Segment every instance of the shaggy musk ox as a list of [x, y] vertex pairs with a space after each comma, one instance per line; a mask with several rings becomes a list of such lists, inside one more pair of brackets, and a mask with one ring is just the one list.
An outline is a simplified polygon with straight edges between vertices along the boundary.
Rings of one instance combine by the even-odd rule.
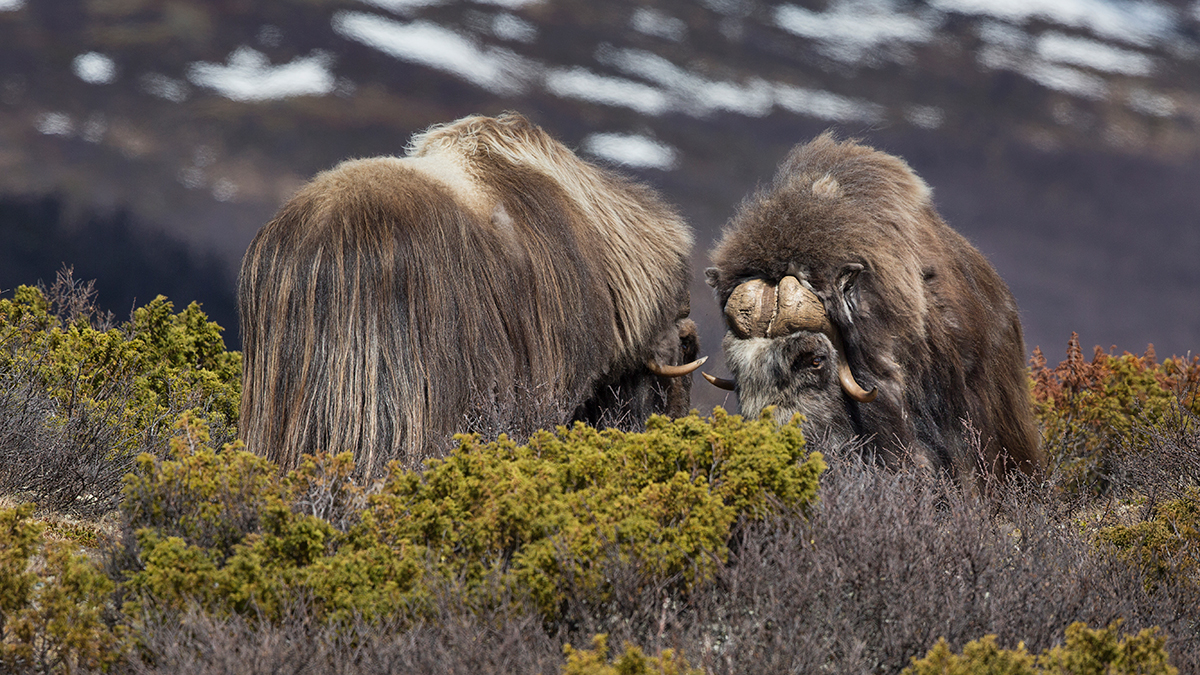
[[1029, 398], [1022, 331], [1015, 301], [1001, 278], [983, 256], [940, 218], [931, 202], [931, 190], [901, 159], [852, 142], [838, 142], [828, 133], [790, 152], [771, 185], [744, 201], [715, 246], [707, 278], [724, 310], [728, 331], [722, 344], [734, 382], [713, 382], [736, 388], [743, 414], [755, 416], [771, 405], [781, 420], [803, 412], [807, 431], [843, 442], [855, 437], [866, 439], [865, 450], [893, 467], [906, 459], [962, 477], [975, 469], [1003, 474], [1018, 470], [1036, 476], [1045, 466]]
[[360, 473], [377, 476], [390, 459], [412, 466], [447, 449], [450, 435], [461, 431], [520, 434], [573, 419], [638, 426], [652, 411], [678, 415], [689, 411], [690, 373], [697, 346], [688, 300], [690, 229], [653, 191], [584, 161], [518, 114], [495, 118], [469, 117], [416, 134], [405, 156], [350, 160], [322, 173], [297, 192], [258, 233], [244, 257], [239, 280], [239, 306], [244, 352], [241, 434], [249, 447], [290, 468], [304, 452], [353, 450]]

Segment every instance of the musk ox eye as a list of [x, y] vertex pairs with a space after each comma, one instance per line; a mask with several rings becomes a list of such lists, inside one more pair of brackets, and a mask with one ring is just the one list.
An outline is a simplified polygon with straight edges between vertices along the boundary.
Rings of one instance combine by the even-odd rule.
[[800, 355], [793, 363], [793, 371], [810, 370], [818, 370], [826, 363], [826, 357], [821, 355]]

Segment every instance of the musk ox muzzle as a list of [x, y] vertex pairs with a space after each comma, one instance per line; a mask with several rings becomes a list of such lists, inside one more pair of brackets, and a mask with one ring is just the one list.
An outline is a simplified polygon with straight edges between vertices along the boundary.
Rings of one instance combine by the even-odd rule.
[[[776, 286], [762, 279], [753, 279], [740, 284], [734, 289], [725, 305], [725, 316], [730, 330], [739, 338], [777, 338], [803, 331], [821, 333], [827, 336], [838, 353], [838, 377], [842, 390], [857, 402], [872, 402], [877, 394], [877, 389], [866, 390], [856, 381], [845, 357], [845, 348], [838, 332], [829, 319], [823, 304], [815, 293], [804, 285], [793, 275], [783, 277]], [[732, 389], [731, 382], [705, 374], [705, 378], [711, 383], [721, 388]]]

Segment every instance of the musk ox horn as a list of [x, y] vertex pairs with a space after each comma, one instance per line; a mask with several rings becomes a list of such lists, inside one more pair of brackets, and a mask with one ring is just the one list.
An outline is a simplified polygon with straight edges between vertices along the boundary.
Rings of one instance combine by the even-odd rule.
[[705, 363], [708, 357], [705, 356], [687, 364], [661, 366], [653, 359], [649, 359], [646, 364], [648, 369], [655, 374], [664, 377], [681, 377], [692, 373]]
[[[735, 288], [726, 304], [725, 313], [733, 330], [740, 338], [757, 337], [777, 338], [801, 331], [821, 332], [830, 339], [839, 355], [838, 379], [844, 392], [857, 402], [872, 402], [878, 394], [877, 388], [867, 391], [857, 383], [846, 359], [844, 345], [836, 329], [829, 320], [823, 304], [813, 291], [804, 286], [795, 276], [783, 276], [776, 288], [760, 278], [747, 281]], [[703, 374], [710, 383], [727, 390], [734, 390], [731, 382]]]
[[734, 289], [726, 303], [725, 312], [731, 328], [740, 338], [759, 337], [765, 336], [776, 311], [776, 287], [761, 279], [753, 279], [739, 285]]
[[736, 391], [736, 382], [732, 380], [727, 379], [714, 376], [702, 371], [702, 375], [709, 383], [718, 388], [728, 391]]
[[785, 276], [776, 287], [761, 279], [755, 279], [742, 283], [733, 290], [726, 304], [725, 313], [734, 332], [741, 338], [756, 337], [781, 337], [802, 330], [825, 332], [828, 323], [823, 306], [815, 293], [804, 287], [795, 276]]
[[815, 293], [802, 285], [796, 277], [788, 275], [782, 278], [777, 286], [777, 309], [765, 335], [770, 338], [786, 336], [801, 330], [819, 332], [827, 332], [830, 325], [823, 305]]
[[840, 383], [844, 392], [856, 401], [863, 403], [868, 403], [874, 400], [878, 393], [877, 388], [873, 388], [869, 392], [863, 389], [856, 381], [845, 358], [839, 358], [839, 369], [838, 374]]

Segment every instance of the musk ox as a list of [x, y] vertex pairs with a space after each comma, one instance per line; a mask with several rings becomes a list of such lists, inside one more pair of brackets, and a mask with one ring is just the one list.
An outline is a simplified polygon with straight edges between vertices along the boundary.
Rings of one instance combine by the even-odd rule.
[[771, 184], [746, 200], [727, 225], [713, 252], [707, 278], [724, 310], [727, 332], [722, 345], [734, 381], [709, 380], [736, 390], [743, 414], [757, 416], [766, 406], [776, 406], [777, 419], [803, 413], [809, 434], [827, 435], [836, 441], [865, 439], [864, 450], [892, 467], [906, 460], [961, 476], [969, 471], [1038, 474], [1045, 464], [1032, 414], [1021, 325], [1013, 296], [992, 266], [967, 240], [949, 227], [933, 208], [930, 188], [901, 159], [853, 142], [839, 142], [828, 133], [791, 150]]
[[697, 346], [688, 300], [690, 229], [652, 190], [582, 160], [523, 116], [509, 113], [495, 118], [470, 116], [414, 135], [405, 156], [345, 161], [302, 187], [256, 235], [244, 257], [239, 278], [239, 312], [244, 355], [240, 434], [249, 447], [290, 468], [304, 452], [353, 450], [360, 473], [376, 476], [392, 458], [412, 466], [447, 449], [450, 434], [461, 431], [520, 434], [569, 420], [643, 422], [650, 413], [685, 414], [689, 407], [690, 377]]

